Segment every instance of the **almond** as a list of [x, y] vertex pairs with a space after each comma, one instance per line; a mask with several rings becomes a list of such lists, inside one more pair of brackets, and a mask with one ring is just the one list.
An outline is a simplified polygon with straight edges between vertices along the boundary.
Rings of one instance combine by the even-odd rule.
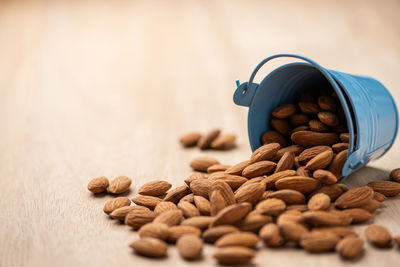
[[283, 155], [287, 152], [293, 152], [295, 155], [296, 156], [300, 154], [304, 149], [302, 146], [296, 145], [292, 145], [290, 146], [289, 146], [279, 149], [274, 158], [272, 161], [279, 161]]
[[157, 197], [149, 196], [139, 196], [132, 199], [132, 200], [135, 204], [147, 207], [150, 209], [154, 209], [156, 206], [158, 204], [163, 200]]
[[314, 226], [342, 226], [347, 224], [343, 220], [339, 215], [324, 211], [307, 211], [303, 213], [304, 218], [307, 223]]
[[304, 150], [300, 153], [298, 157], [299, 163], [303, 164], [307, 164], [307, 162], [319, 154], [326, 151], [332, 151], [332, 149], [328, 146], [313, 146], [315, 147], [308, 148]]
[[335, 247], [339, 239], [336, 235], [330, 233], [316, 232], [312, 232], [302, 236], [300, 240], [300, 245], [305, 249], [310, 252], [316, 253], [317, 252], [323, 252], [332, 251]]
[[210, 215], [211, 208], [209, 200], [201, 196], [194, 196], [194, 202], [196, 206], [200, 213], [200, 214], [205, 215]]
[[300, 241], [301, 237], [309, 232], [307, 228], [303, 225], [295, 222], [289, 221], [284, 221], [279, 224], [280, 231], [283, 237], [288, 241], [294, 242], [297, 243]]
[[388, 198], [384, 197], [386, 196], [380, 193], [375, 191], [374, 194], [374, 199], [380, 202], [382, 202], [386, 200]]
[[285, 202], [280, 199], [274, 198], [269, 198], [267, 199], [262, 201], [257, 204], [256, 209], [256, 210], [262, 214], [267, 215], [275, 216], [278, 215], [286, 209], [286, 205]]
[[209, 167], [216, 164], [219, 164], [219, 161], [216, 159], [212, 157], [208, 156], [201, 156], [194, 159], [190, 162], [190, 167], [196, 171], [206, 172]]
[[277, 143], [271, 143], [262, 146], [255, 150], [251, 156], [250, 161], [252, 163], [260, 161], [269, 161], [273, 159], [280, 148], [280, 145]]
[[184, 185], [185, 186], [179, 186], [172, 190], [167, 193], [163, 200], [166, 201], [170, 201], [174, 203], [176, 203], [182, 198], [186, 195], [190, 193], [190, 191], [188, 187]]
[[361, 253], [363, 249], [363, 242], [360, 238], [352, 236], [350, 236], [344, 238], [338, 242], [335, 248], [335, 249], [343, 258], [347, 259], [351, 259], [356, 257], [361, 254]]
[[309, 119], [310, 118], [306, 115], [302, 113], [292, 115], [289, 119], [290, 123], [295, 127], [299, 126], [308, 125]]
[[346, 214], [352, 218], [352, 223], [362, 223], [367, 221], [371, 219], [372, 218], [372, 214], [366, 210], [358, 208], [354, 208], [352, 209], [348, 209], [341, 211], [345, 214]]
[[308, 162], [305, 167], [306, 170], [310, 170], [311, 171], [319, 169], [322, 169], [328, 166], [331, 162], [333, 158], [333, 152], [330, 150], [328, 150], [317, 155], [309, 161]]
[[214, 216], [221, 210], [226, 207], [235, 203], [236, 203], [235, 196], [232, 190], [229, 185], [225, 182], [220, 180], [218, 180], [213, 183], [211, 187], [210, 198], [210, 211], [212, 216]]
[[206, 230], [203, 234], [203, 238], [206, 242], [211, 243], [213, 243], [221, 237], [227, 234], [235, 232], [239, 232], [239, 231], [236, 227], [229, 225], [222, 225], [220, 226], [212, 227]]
[[390, 179], [396, 182], [400, 182], [400, 168], [395, 168], [397, 169], [392, 170], [390, 174]]
[[323, 193], [318, 193], [314, 195], [313, 195], [308, 202], [308, 209], [311, 210], [327, 210], [331, 203], [331, 200], [328, 195], [327, 195]]
[[235, 165], [234, 165], [224, 171], [228, 174], [235, 175], [241, 175], [244, 168], [251, 164], [249, 160], [247, 160], [242, 162], [241, 162]]
[[139, 229], [142, 226], [148, 223], [153, 221], [156, 216], [154, 212], [149, 210], [144, 210], [136, 209], [131, 211], [126, 215], [125, 219], [125, 223], [135, 229]]
[[182, 220], [183, 214], [181, 210], [168, 210], [170, 211], [166, 211], [160, 214], [154, 219], [154, 223], [161, 223], [165, 224], [169, 226], [173, 226], [179, 224], [180, 224], [181, 220]]
[[110, 214], [113, 211], [121, 207], [128, 206], [130, 206], [131, 202], [128, 197], [119, 197], [112, 199], [105, 203], [103, 210], [106, 214]]
[[380, 193], [387, 197], [392, 197], [398, 195], [400, 192], [400, 183], [389, 181], [374, 181], [367, 184], [370, 187], [375, 191]]
[[317, 132], [329, 132], [329, 127], [324, 124], [320, 121], [316, 119], [313, 119], [308, 122], [308, 123], [310, 130]]
[[342, 170], [345, 163], [347, 159], [348, 150], [347, 149], [340, 152], [334, 156], [334, 157], [328, 169], [328, 170], [334, 174], [337, 178], [338, 179], [342, 178]]
[[364, 233], [368, 241], [368, 242], [377, 247], [387, 247], [391, 242], [392, 238], [388, 230], [384, 227], [379, 225], [374, 224], [367, 227]]
[[329, 171], [320, 169], [318, 169], [313, 172], [313, 177], [321, 182], [322, 184], [327, 185], [333, 184], [337, 183], [337, 179], [335, 175]]
[[184, 217], [188, 218], [196, 216], [200, 216], [200, 212], [199, 211], [194, 205], [187, 201], [180, 201], [177, 206], [180, 210], [182, 210]]
[[341, 184], [333, 184], [331, 185], [325, 185], [320, 188], [314, 192], [313, 193], [313, 194], [320, 193], [324, 193], [328, 195], [333, 202], [335, 200], [345, 192], [343, 188], [339, 185]]
[[197, 172], [193, 172], [195, 173], [192, 173], [189, 177], [185, 179], [185, 183], [189, 186], [192, 181], [196, 179], [206, 179], [205, 175], [201, 173]]
[[298, 191], [304, 194], [310, 193], [311, 192], [319, 188], [320, 187], [320, 183], [318, 180], [311, 178], [299, 176], [294, 176], [292, 177], [286, 177], [279, 180], [275, 183], [276, 188], [279, 189], [290, 189]]
[[243, 203], [239, 204], [235, 204], [228, 206], [223, 209], [219, 211], [211, 227], [221, 225], [232, 224], [238, 221], [244, 217], [251, 211], [252, 207], [253, 206], [249, 203]]
[[303, 212], [307, 210], [308, 210], [307, 205], [305, 204], [293, 204], [295, 205], [291, 205], [287, 206], [287, 210], [294, 210], [298, 211]]
[[193, 180], [190, 184], [190, 189], [194, 194], [195, 195], [204, 196], [202, 197], [208, 198], [210, 189], [211, 187], [211, 181], [207, 179], [195, 179], [197, 180]]
[[183, 202], [186, 201], [193, 204], [194, 202], [194, 194], [192, 193], [189, 194], [180, 199], [179, 202]]
[[286, 146], [287, 145], [287, 141], [284, 136], [277, 132], [278, 131], [273, 131], [272, 130], [265, 132], [262, 136], [261, 141], [264, 145], [267, 144], [274, 143], [278, 143], [282, 146]]
[[210, 175], [208, 179], [210, 181], [213, 183], [218, 180], [221, 180], [225, 182], [234, 190], [241, 186], [244, 183], [249, 179], [239, 176], [235, 175], [231, 175], [224, 172], [216, 172], [211, 174]]
[[273, 219], [271, 216], [267, 215], [260, 214], [258, 211], [253, 210], [253, 211], [247, 214], [246, 217], [235, 224], [241, 231], [247, 231], [258, 232], [262, 226], [273, 221]]
[[169, 228], [168, 240], [172, 242], [175, 242], [182, 236], [190, 234], [200, 237], [201, 235], [201, 230], [198, 229], [198, 228], [191, 226], [180, 225], [178, 226], [173, 226]]
[[256, 246], [257, 242], [258, 243], [259, 239], [257, 235], [251, 232], [234, 232], [225, 235], [218, 239], [215, 243], [217, 247], [238, 246], [242, 246], [251, 248]]
[[295, 154], [293, 152], [289, 151], [288, 151], [281, 157], [277, 164], [275, 169], [275, 173], [280, 172], [285, 170], [289, 170], [293, 168], [295, 158]]
[[180, 237], [177, 241], [177, 247], [181, 257], [187, 260], [193, 260], [197, 258], [201, 255], [203, 248], [203, 243], [201, 239], [197, 236], [188, 234], [190, 235], [184, 235]]
[[92, 179], [88, 184], [87, 189], [88, 187], [88, 190], [95, 194], [105, 192], [107, 189], [109, 185], [109, 182], [107, 178], [105, 177], [99, 177]]
[[269, 189], [275, 188], [275, 182], [279, 180], [286, 177], [296, 176], [296, 171], [292, 170], [284, 170], [286, 171], [277, 172], [273, 174], [268, 176], [265, 181], [266, 183], [266, 188]]
[[320, 110], [319, 106], [317, 104], [310, 102], [299, 102], [298, 104], [300, 109], [302, 113], [307, 114], [317, 114]]
[[271, 125], [273, 129], [284, 136], [288, 136], [290, 134], [291, 128], [290, 124], [285, 120], [279, 119], [271, 119]]
[[282, 189], [284, 190], [279, 190], [272, 193], [267, 197], [270, 198], [275, 198], [280, 199], [284, 201], [286, 205], [301, 204], [305, 203], [305, 196], [301, 193], [299, 191], [288, 189]]
[[220, 130], [219, 129], [215, 129], [210, 131], [204, 135], [198, 140], [197, 145], [199, 148], [203, 150], [209, 148], [212, 142], [219, 136], [220, 132]]
[[198, 142], [202, 135], [200, 133], [196, 132], [193, 132], [186, 134], [182, 136], [179, 140], [181, 144], [185, 147], [189, 147], [196, 146]]
[[289, 117], [293, 115], [296, 111], [296, 106], [292, 104], [284, 104], [274, 109], [271, 114], [276, 118], [280, 119], [284, 119]]
[[[304, 125], [301, 125], [296, 127], [291, 131], [291, 135], [292, 134], [299, 131], [305, 131], [310, 130], [308, 126]], [[307, 119], [305, 122], [306, 123], [308, 123]]]
[[247, 178], [251, 178], [259, 176], [264, 175], [271, 172], [275, 169], [276, 165], [277, 164], [271, 161], [258, 161], [248, 166], [243, 170], [242, 175]]
[[321, 111], [323, 112], [319, 112], [318, 115], [317, 115], [320, 121], [325, 124], [332, 127], [339, 125], [339, 120], [336, 114], [335, 114], [331, 112], [325, 111]]
[[171, 188], [171, 184], [168, 182], [160, 180], [155, 180], [157, 181], [152, 181], [145, 184], [140, 187], [138, 193], [142, 195], [153, 196], [159, 196], [165, 193]]
[[301, 224], [304, 224], [304, 218], [301, 212], [297, 210], [287, 210], [280, 214], [276, 221], [278, 225], [279, 225], [285, 222], [293, 222]]
[[270, 223], [268, 224], [267, 224], [261, 229], [259, 234], [261, 238], [267, 246], [272, 247], [278, 247], [283, 245], [284, 241], [283, 237], [281, 236], [279, 227], [275, 224], [274, 223]]
[[131, 179], [125, 176], [119, 176], [111, 181], [107, 191], [113, 194], [120, 194], [125, 192], [128, 191], [131, 184]]
[[181, 225], [190, 226], [192, 226], [200, 229], [201, 230], [207, 229], [209, 226], [210, 225], [214, 222], [215, 218], [210, 216], [195, 216], [184, 220], [181, 224]]
[[336, 133], [323, 133], [308, 131], [297, 131], [299, 132], [292, 133], [291, 138], [292, 141], [297, 144], [305, 147], [318, 146], [330, 146], [338, 142], [338, 137]]
[[235, 198], [237, 203], [250, 202], [248, 203], [254, 204], [261, 198], [265, 190], [265, 184], [263, 183], [259, 183], [257, 184], [251, 184], [239, 189], [235, 192]]
[[350, 208], [356, 208], [362, 206], [362, 205], [367, 203], [368, 201], [372, 199], [374, 194], [372, 189], [370, 187], [366, 186], [359, 186], [361, 187], [356, 187], [351, 189], [340, 196], [335, 202], [335, 206], [339, 208], [345, 209]]
[[109, 214], [110, 217], [114, 219], [124, 221], [126, 216], [130, 211], [135, 210], [150, 210], [146, 207], [142, 206], [125, 206], [116, 209]]
[[337, 111], [338, 105], [335, 99], [329, 96], [322, 96], [318, 98], [318, 103], [319, 107], [323, 110], [325, 110], [333, 112]]
[[299, 166], [298, 168], [297, 166], [296, 174], [297, 176], [310, 177], [310, 178], [312, 177], [311, 172], [311, 171], [305, 169], [305, 166]]
[[222, 171], [224, 171], [231, 167], [231, 165], [216, 164], [211, 166], [207, 169], [207, 173], [212, 173]]
[[350, 136], [349, 133], [341, 133], [340, 136], [341, 141], [345, 143], [349, 143]]
[[227, 150], [233, 148], [235, 144], [236, 136], [237, 135], [231, 134], [225, 134], [225, 135], [217, 137], [211, 144], [211, 148], [219, 150]]
[[172, 202], [168, 201], [163, 201], [159, 203], [158, 203], [154, 209], [154, 211], [156, 214], [160, 214], [166, 211], [172, 210], [176, 210], [178, 209], [176, 205]]
[[220, 248], [214, 253], [213, 257], [216, 258], [219, 264], [228, 265], [229, 265], [236, 264], [234, 265], [242, 264], [246, 264], [250, 262], [255, 256], [255, 252], [252, 250], [248, 248], [241, 246], [231, 246], [229, 247], [224, 247]]
[[335, 153], [338, 153], [349, 148], [349, 144], [347, 143], [339, 143], [332, 145], [332, 148]]
[[130, 244], [130, 247], [138, 254], [149, 257], [163, 257], [166, 255], [167, 249], [167, 244], [164, 242], [158, 239], [150, 237], [145, 237], [147, 238], [141, 238]]
[[356, 232], [352, 229], [347, 227], [341, 226], [336, 226], [334, 227], [323, 227], [315, 228], [311, 231], [316, 232], [328, 232], [338, 236], [339, 238], [343, 238], [349, 236], [353, 236], [357, 237], [358, 236]]
[[160, 223], [156, 223], [152, 222], [154, 223], [148, 223], [144, 225], [139, 229], [138, 233], [141, 238], [149, 237], [156, 238], [162, 240], [166, 240], [168, 236], [168, 227], [166, 224]]
[[370, 199], [365, 203], [358, 207], [359, 208], [366, 210], [371, 213], [372, 213], [381, 206], [382, 203], [374, 199]]

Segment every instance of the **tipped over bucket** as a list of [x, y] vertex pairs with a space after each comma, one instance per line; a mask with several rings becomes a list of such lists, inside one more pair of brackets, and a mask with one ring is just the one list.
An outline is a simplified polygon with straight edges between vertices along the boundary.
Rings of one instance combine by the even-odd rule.
[[[269, 128], [269, 123], [272, 110], [281, 104], [294, 102], [299, 95], [308, 89], [318, 86], [330, 86], [337, 95], [344, 111], [350, 136], [347, 160], [342, 170], [343, 179], [369, 162], [382, 156], [390, 149], [396, 137], [398, 125], [398, 115], [396, 105], [389, 91], [378, 81], [370, 77], [352, 75], [324, 68], [312, 60], [302, 56], [293, 54], [277, 54], [264, 59], [254, 70], [248, 82], [239, 83], [233, 97], [235, 104], [249, 107], [248, 118], [248, 133], [251, 147], [253, 151], [262, 145], [261, 137]], [[263, 65], [271, 60], [280, 57], [298, 58], [304, 62], [289, 63], [279, 67], [267, 75], [260, 84], [253, 83], [256, 74]]]

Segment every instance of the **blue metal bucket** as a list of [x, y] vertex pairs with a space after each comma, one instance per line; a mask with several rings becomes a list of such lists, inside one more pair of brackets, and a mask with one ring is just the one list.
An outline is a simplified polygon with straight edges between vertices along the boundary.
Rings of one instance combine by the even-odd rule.
[[[398, 115], [396, 105], [389, 91], [378, 81], [370, 77], [352, 75], [324, 68], [312, 60], [302, 56], [293, 54], [277, 54], [264, 59], [254, 70], [248, 82], [240, 84], [237, 80], [237, 87], [233, 99], [236, 104], [249, 107], [248, 118], [248, 133], [251, 147], [253, 151], [262, 145], [261, 136], [268, 130], [271, 111], [278, 106], [285, 103], [293, 103], [301, 93], [309, 89], [324, 86], [329, 86], [336, 92], [344, 111], [350, 136], [348, 157], [342, 171], [343, 179], [369, 162], [380, 157], [390, 149], [396, 137], [398, 126]], [[263, 65], [269, 61], [279, 57], [287, 57], [300, 59], [306, 62], [298, 62], [283, 65], [268, 74], [260, 84], [253, 83], [256, 74]], [[357, 134], [356, 143], [354, 143], [354, 135]]]

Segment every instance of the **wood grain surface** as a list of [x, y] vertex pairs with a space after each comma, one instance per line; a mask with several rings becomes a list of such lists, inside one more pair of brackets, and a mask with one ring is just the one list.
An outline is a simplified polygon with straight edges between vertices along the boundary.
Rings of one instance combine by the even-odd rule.
[[[224, 163], [231, 164], [247, 159], [250, 154], [246, 127], [247, 109], [233, 105], [232, 98], [236, 79], [247, 80], [252, 70], [261, 59], [276, 52], [296, 52], [312, 58], [324, 66], [350, 73], [371, 75], [386, 85], [398, 103], [400, 95], [400, 1], [180, 1], [88, 1], [0, 1], [0, 163], [0, 267], [21, 266], [214, 266], [213, 247], [206, 246], [203, 260], [189, 263], [181, 260], [176, 249], [170, 246], [166, 260], [151, 260], [133, 255], [128, 245], [138, 234], [103, 214], [102, 207], [111, 196], [93, 196], [85, 187], [92, 177], [103, 175], [111, 178], [120, 175], [132, 176], [133, 184], [128, 196], [134, 196], [139, 186], [152, 179], [165, 179], [177, 186], [190, 174], [189, 161], [199, 154], [213, 155]], [[336, 253], [312, 255], [297, 249], [260, 249], [254, 262], [258, 266], [394, 266], [399, 263], [400, 255], [398, 248], [376, 249], [366, 243], [364, 256], [354, 262], [342, 261]], [[228, 152], [201, 152], [195, 149], [183, 150], [176, 140], [183, 132], [194, 130], [205, 131], [215, 127], [238, 134], [238, 148]], [[362, 185], [373, 179], [384, 179], [392, 168], [399, 167], [400, 142], [396, 142], [392, 149], [382, 158], [348, 178], [346, 184], [350, 186]], [[400, 234], [400, 198], [393, 198], [382, 205], [373, 221], [389, 228], [393, 234]], [[264, 68], [258, 79], [283, 62], [278, 61]], [[355, 227], [360, 234], [366, 225]]]

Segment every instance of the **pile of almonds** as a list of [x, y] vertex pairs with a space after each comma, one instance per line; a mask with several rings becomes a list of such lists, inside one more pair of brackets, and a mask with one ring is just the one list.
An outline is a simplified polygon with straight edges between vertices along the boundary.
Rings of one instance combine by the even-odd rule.
[[182, 136], [179, 140], [181, 144], [185, 147], [191, 147], [196, 146], [202, 150], [208, 149], [223, 150], [228, 150], [234, 147], [236, 139], [236, 135], [232, 134], [227, 134], [221, 135], [221, 129], [214, 129], [203, 135], [199, 132], [194, 132], [188, 133]]
[[[250, 262], [255, 255], [255, 248], [261, 239], [267, 247], [297, 246], [313, 253], [336, 251], [344, 259], [351, 259], [360, 255], [363, 249], [363, 240], [350, 226], [367, 222], [373, 217], [374, 211], [380, 207], [383, 201], [400, 193], [400, 169], [394, 169], [390, 175], [391, 181], [375, 181], [366, 185], [349, 189], [343, 184], [337, 183], [342, 176], [342, 168], [347, 158], [349, 138], [344, 122], [344, 117], [334, 96], [325, 94], [317, 96], [315, 94], [304, 94], [298, 104], [285, 104], [272, 111], [271, 125], [275, 130], [266, 132], [261, 139], [264, 145], [255, 150], [249, 159], [234, 165], [222, 165], [216, 158], [205, 156], [196, 158], [189, 164], [195, 172], [185, 179], [185, 184], [171, 190], [171, 184], [166, 181], [158, 180], [146, 183], [139, 190], [138, 195], [131, 200], [125, 197], [117, 197], [105, 203], [104, 210], [111, 218], [123, 221], [129, 226], [138, 231], [140, 237], [129, 246], [137, 253], [149, 257], [162, 257], [167, 255], [167, 242], [176, 244], [182, 258], [189, 260], [199, 259], [205, 242], [213, 244], [218, 248], [213, 255], [220, 264], [244, 264]], [[373, 245], [379, 247], [389, 247], [393, 239], [400, 245], [400, 236], [393, 238], [385, 227], [378, 225], [369, 225], [364, 232], [366, 239]], [[107, 187], [104, 181], [100, 183], [91, 181], [88, 187], [94, 193]], [[198, 140], [191, 145], [199, 144]], [[97, 183], [102, 185], [92, 187]]]

